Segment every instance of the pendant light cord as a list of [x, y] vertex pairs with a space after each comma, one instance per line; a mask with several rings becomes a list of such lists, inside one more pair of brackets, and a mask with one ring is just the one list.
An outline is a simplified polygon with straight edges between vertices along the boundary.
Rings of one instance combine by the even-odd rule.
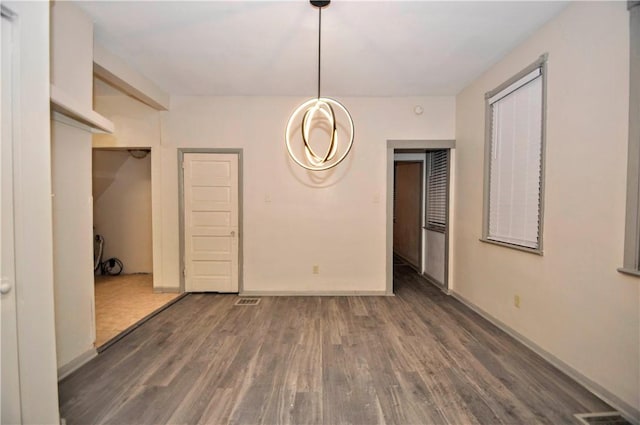
[[317, 10], [319, 10], [319, 24], [318, 35], [319, 33], [318, 42], [318, 99], [320, 99], [321, 87], [321, 17], [322, 7], [321, 7]]

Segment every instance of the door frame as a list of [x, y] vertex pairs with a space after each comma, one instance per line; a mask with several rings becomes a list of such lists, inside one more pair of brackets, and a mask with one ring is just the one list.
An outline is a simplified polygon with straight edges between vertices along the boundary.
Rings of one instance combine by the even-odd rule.
[[[21, 188], [14, 193], [14, 256], [16, 283], [14, 287], [18, 303], [16, 312], [17, 320], [18, 353], [22, 422], [27, 423], [59, 423], [58, 382], [56, 359], [56, 344], [54, 299], [51, 179], [50, 86], [49, 63], [49, 4], [42, 2], [3, 1], [0, 7], [3, 13], [15, 16], [14, 45], [18, 49], [14, 51], [13, 132], [14, 187]], [[38, 267], [33, 266], [33, 258], [38, 258]]]
[[[418, 238], [419, 239], [418, 246], [418, 265], [416, 266], [419, 272], [422, 273], [424, 259], [423, 244], [424, 246], [423, 235], [423, 221], [424, 217], [425, 193], [425, 184], [426, 162], [424, 158], [420, 159], [398, 159], [394, 158], [394, 170], [397, 163], [416, 163], [420, 165], [420, 178], [419, 182], [420, 188], [420, 210], [418, 215], [419, 219], [417, 224]], [[395, 179], [396, 175], [394, 171], [394, 188], [396, 183]], [[408, 259], [404, 258], [402, 259], [408, 262]], [[411, 263], [410, 267], [414, 267]], [[400, 153], [404, 153], [401, 150]], [[396, 189], [396, 195], [397, 193], [397, 187]]]
[[[454, 152], [456, 143], [455, 139], [448, 139], [402, 140], [395, 139], [391, 140], [387, 140], [386, 153], [386, 240], [386, 295], [393, 295], [393, 190], [395, 182], [394, 175], [394, 162], [396, 150], [401, 153], [404, 150], [423, 150], [427, 149], [432, 150], [449, 150], [449, 170], [453, 170]], [[450, 235], [453, 229], [451, 220], [453, 209], [451, 193], [453, 186], [453, 173], [450, 172], [448, 196], [449, 203], [448, 207], [447, 228], [445, 234], [445, 281], [443, 290], [448, 293], [453, 287], [451, 279], [452, 255], [453, 244], [450, 243]]]
[[185, 278], [184, 271], [186, 266], [185, 261], [185, 243], [184, 239], [185, 231], [184, 227], [185, 223], [184, 212], [184, 170], [183, 166], [185, 154], [195, 153], [204, 154], [233, 154], [237, 155], [238, 163], [238, 293], [243, 293], [243, 238], [244, 234], [243, 229], [243, 148], [177, 148], [178, 170], [179, 215], [179, 272], [180, 280], [179, 293], [185, 293]]
[[[2, 284], [10, 285], [8, 291], [0, 295], [2, 298], [0, 312], [5, 321], [0, 320], [6, 332], [0, 330], [2, 351], [2, 374], [5, 379], [2, 383], [2, 404], [0, 408], [0, 419], [22, 423], [21, 376], [23, 372], [20, 367], [18, 332], [18, 309], [15, 246], [15, 195], [17, 190], [16, 181], [15, 153], [17, 140], [14, 130], [18, 123], [16, 116], [18, 111], [15, 93], [18, 89], [17, 62], [20, 46], [19, 42], [13, 43], [17, 30], [16, 25], [17, 15], [5, 6], [0, 4], [2, 37], [7, 36], [2, 42], [3, 48], [2, 52], [3, 68], [8, 67], [8, 75], [2, 75], [2, 85], [0, 89], [2, 93], [2, 106], [0, 110], [0, 120], [6, 127], [2, 128], [3, 132], [0, 136], [0, 165], [2, 177], [0, 177], [0, 203], [4, 208], [0, 217], [0, 245], [2, 246], [0, 260], [2, 264], [0, 277]], [[4, 106], [6, 97], [8, 104]], [[5, 199], [8, 205], [4, 205]]]

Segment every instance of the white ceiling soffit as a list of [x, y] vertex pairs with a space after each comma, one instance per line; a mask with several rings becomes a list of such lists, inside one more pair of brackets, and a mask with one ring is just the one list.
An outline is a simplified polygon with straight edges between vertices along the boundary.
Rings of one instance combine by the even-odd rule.
[[[172, 95], [277, 95], [310, 96], [316, 94], [318, 11], [305, 0], [287, 1], [83, 1], [77, 2], [95, 22], [95, 37], [99, 42]], [[335, 0], [322, 13], [322, 94], [329, 96], [397, 96], [454, 95], [563, 9], [567, 2], [491, 2], [357, 1]]]

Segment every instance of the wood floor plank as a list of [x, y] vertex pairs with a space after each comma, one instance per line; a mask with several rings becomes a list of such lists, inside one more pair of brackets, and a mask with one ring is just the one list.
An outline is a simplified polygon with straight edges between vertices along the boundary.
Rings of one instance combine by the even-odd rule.
[[361, 347], [353, 340], [340, 345], [328, 344], [323, 345], [323, 383], [323, 421], [324, 425], [339, 424], [385, 424], [384, 418], [378, 414], [380, 410], [378, 399], [372, 384], [372, 379], [366, 364], [360, 351]]
[[613, 410], [525, 347], [452, 298], [447, 296], [407, 267], [397, 266], [394, 272], [395, 297], [263, 297], [257, 306], [235, 306], [235, 295], [191, 294], [139, 327], [60, 383], [60, 409], [68, 424], [367, 424], [576, 424], [573, 413]]
[[299, 425], [314, 425], [323, 423], [322, 412], [322, 392], [298, 392], [295, 397], [294, 404], [291, 411], [291, 423]]
[[[242, 337], [222, 336], [216, 343], [215, 349], [208, 352], [206, 359], [215, 359], [215, 361], [209, 360], [200, 370], [200, 375], [194, 380], [179, 404], [170, 416], [169, 423], [186, 423], [193, 424], [208, 420], [206, 414], [219, 419], [227, 418], [230, 414], [236, 399], [228, 400], [226, 391], [232, 391], [237, 390], [227, 381], [227, 387], [219, 386], [228, 370], [232, 367], [232, 362], [238, 358], [239, 351], [246, 346]], [[241, 357], [247, 361], [241, 372], [245, 373], [251, 371], [251, 353], [245, 353], [248, 357]], [[214, 400], [218, 410], [215, 414], [210, 411], [209, 407]], [[241, 373], [237, 373], [238, 378], [242, 377]]]

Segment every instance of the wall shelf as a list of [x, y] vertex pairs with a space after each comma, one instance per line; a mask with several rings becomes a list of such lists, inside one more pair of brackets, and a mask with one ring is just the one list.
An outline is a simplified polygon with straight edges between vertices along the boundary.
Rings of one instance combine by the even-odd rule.
[[52, 84], [50, 87], [50, 97], [52, 110], [81, 124], [89, 127], [93, 132], [102, 132], [110, 134], [114, 132], [114, 124], [109, 120], [96, 112], [92, 110], [88, 110], [78, 103], [76, 99], [60, 88]]

